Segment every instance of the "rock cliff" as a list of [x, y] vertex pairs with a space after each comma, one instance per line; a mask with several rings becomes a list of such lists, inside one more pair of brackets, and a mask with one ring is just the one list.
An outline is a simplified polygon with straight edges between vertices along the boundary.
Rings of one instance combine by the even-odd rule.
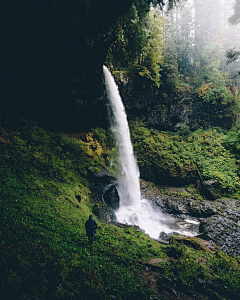
[[158, 88], [151, 85], [148, 79], [125, 72], [113, 72], [115, 79], [117, 82], [127, 113], [129, 119], [133, 119], [138, 118], [146, 122], [147, 126], [162, 130], [166, 130], [173, 131], [190, 129], [191, 130], [195, 130], [201, 127], [218, 126], [227, 129], [232, 126], [232, 116], [228, 106], [219, 107], [213, 106], [210, 111], [208, 105], [198, 98], [193, 87], [187, 84], [183, 84], [177, 89], [163, 84]]
[[37, 121], [49, 128], [67, 129], [72, 130], [81, 127], [88, 127], [91, 119], [91, 127], [101, 124], [106, 109], [101, 101], [102, 66], [106, 56], [108, 48], [112, 41], [117, 24], [122, 20], [132, 4], [133, 0], [112, 1], [114, 0], [92, 1], [65, 0], [61, 1], [11, 1], [3, 0], [0, 6], [0, 18], [1, 22], [0, 31], [2, 39], [2, 45], [0, 54], [2, 77], [0, 93], [1, 100], [0, 107], [1, 113], [0, 122], [6, 125], [14, 115], [19, 114], [31, 120]]

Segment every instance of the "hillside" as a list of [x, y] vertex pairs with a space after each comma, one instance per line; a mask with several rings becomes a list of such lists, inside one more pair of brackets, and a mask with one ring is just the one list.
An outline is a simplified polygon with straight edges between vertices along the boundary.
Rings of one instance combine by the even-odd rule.
[[[11, 129], [0, 129], [0, 146], [1, 156], [0, 161], [1, 233], [1, 268], [1, 299], [107, 299], [177, 299], [238, 299], [240, 292], [240, 270], [239, 259], [227, 256], [216, 247], [201, 239], [176, 236], [171, 238], [170, 243], [165, 245], [151, 239], [142, 232], [132, 228], [119, 228], [101, 221], [98, 216], [98, 207], [104, 205], [102, 202], [91, 203], [90, 199], [91, 189], [91, 182], [88, 175], [88, 169], [97, 172], [103, 168], [108, 169], [110, 158], [114, 156], [114, 150], [110, 142], [111, 138], [106, 131], [99, 129], [87, 134], [78, 134], [78, 138], [65, 134], [46, 131], [34, 124], [19, 119]], [[91, 212], [98, 223], [98, 228], [96, 240], [92, 248], [88, 244], [84, 224]]]

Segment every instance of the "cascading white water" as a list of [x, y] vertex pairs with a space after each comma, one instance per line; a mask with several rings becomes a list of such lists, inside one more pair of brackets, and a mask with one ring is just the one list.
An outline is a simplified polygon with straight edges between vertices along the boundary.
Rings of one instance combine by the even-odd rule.
[[[146, 199], [141, 199], [141, 196], [139, 180], [139, 171], [136, 160], [134, 156], [130, 135], [126, 113], [117, 86], [113, 77], [105, 65], [103, 68], [107, 92], [110, 102], [110, 107], [109, 116], [111, 124], [111, 128], [116, 137], [116, 145], [118, 153], [120, 171], [118, 175], [118, 187], [117, 187], [120, 198], [120, 204], [119, 209], [115, 212], [118, 221], [122, 223], [133, 225], [137, 225], [147, 233], [151, 238], [158, 238], [160, 232], [162, 231], [166, 232], [179, 231], [174, 228], [173, 224], [176, 223], [176, 219], [168, 215], [162, 213], [158, 207], [154, 207], [150, 201]], [[184, 233], [191, 235], [193, 235], [187, 231]]]
[[119, 163], [120, 171], [118, 177], [118, 190], [121, 201], [121, 206], [132, 205], [139, 203], [141, 197], [139, 179], [139, 170], [134, 156], [133, 149], [131, 141], [127, 118], [123, 104], [116, 84], [114, 79], [109, 71], [104, 65], [103, 68], [105, 77], [105, 81], [109, 99], [111, 104], [111, 111], [112, 115], [111, 120], [111, 126], [112, 130], [115, 134], [116, 138], [116, 145], [118, 153], [119, 159]]

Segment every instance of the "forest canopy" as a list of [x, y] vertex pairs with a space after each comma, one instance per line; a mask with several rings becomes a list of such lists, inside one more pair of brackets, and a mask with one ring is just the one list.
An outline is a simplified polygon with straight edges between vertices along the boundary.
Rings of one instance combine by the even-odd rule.
[[[105, 116], [103, 102], [98, 102], [102, 92], [102, 66], [104, 62], [115, 71], [130, 71], [144, 80], [144, 85], [151, 89], [165, 86], [168, 90], [175, 89], [178, 94], [185, 90], [200, 89], [208, 94], [220, 94], [217, 102], [228, 104], [235, 101], [239, 89], [238, 68], [236, 61], [238, 57], [239, 37], [238, 25], [230, 26], [228, 20], [233, 15], [232, 8], [235, 4], [235, 16], [238, 12], [238, 1], [232, 0], [224, 2], [220, 0], [192, 1], [163, 0], [81, 1], [74, 0], [52, 1], [4, 1], [1, 5], [1, 34], [3, 42], [0, 56], [3, 75], [0, 93], [1, 101], [0, 106], [1, 110], [0, 121], [5, 126], [12, 114], [19, 114], [36, 121], [42, 121], [52, 128], [65, 128], [69, 123], [69, 119], [83, 128], [89, 125], [87, 116], [94, 111], [95, 117], [93, 126], [100, 124]], [[232, 62], [226, 65], [225, 51], [233, 48]], [[207, 54], [212, 58], [211, 67], [206, 59]], [[218, 83], [211, 81], [217, 73]], [[213, 51], [206, 54], [208, 44]], [[203, 101], [211, 103], [215, 101], [204, 101], [211, 98], [204, 96]], [[207, 77], [206, 72], [211, 69], [211, 74]], [[234, 100], [228, 96], [232, 93]], [[223, 88], [219, 88], [219, 84], [223, 84]]]
[[177, 94], [185, 94], [190, 91], [192, 99], [197, 97], [203, 108], [209, 112], [213, 110], [220, 118], [227, 115], [231, 116], [233, 124], [239, 113], [239, 95], [240, 81], [238, 77], [238, 66], [236, 62], [240, 52], [232, 49], [240, 47], [239, 25], [232, 26], [229, 22], [232, 16], [234, 3], [236, 12], [236, 1], [207, 0], [203, 2], [199, 0], [193, 1], [183, 1], [175, 2], [171, 10], [152, 5], [143, 11], [138, 1], [134, 4], [123, 22], [116, 31], [116, 38], [109, 48], [106, 64], [112, 67], [112, 71], [126, 71], [131, 73], [130, 77], [145, 77], [144, 85], [154, 88], [159, 88], [165, 95], [174, 89]]

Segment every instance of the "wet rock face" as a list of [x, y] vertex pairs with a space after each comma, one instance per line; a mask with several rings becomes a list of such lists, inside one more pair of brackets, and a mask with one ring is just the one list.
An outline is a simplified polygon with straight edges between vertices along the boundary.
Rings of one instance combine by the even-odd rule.
[[[185, 197], [182, 196], [182, 194], [186, 194], [185, 188], [169, 188], [169, 194], [165, 194], [160, 191], [157, 187], [153, 189], [149, 188], [149, 184], [146, 181], [142, 180], [141, 187], [142, 193], [146, 198], [151, 200], [155, 202], [155, 204], [161, 208], [163, 212], [164, 212], [176, 215], [180, 215], [185, 214], [189, 215], [193, 217], [201, 218], [205, 218], [216, 214], [218, 209], [223, 205], [217, 202], [199, 200], [194, 196], [189, 194]], [[172, 192], [175, 195], [171, 195]]]
[[167, 211], [172, 213], [179, 214], [187, 214], [195, 217], [199, 217], [200, 221], [200, 226], [199, 230], [203, 239], [213, 242], [220, 247], [222, 251], [229, 255], [234, 255], [240, 258], [240, 210], [236, 200], [227, 200], [215, 202], [208, 201], [206, 200], [194, 201], [186, 199], [166, 199], [158, 202], [161, 203], [161, 207]]
[[166, 201], [166, 205], [165, 209], [172, 212], [174, 207], [175, 212], [181, 213], [185, 212], [191, 216], [197, 216], [201, 219], [199, 231], [202, 233], [201, 238], [209, 241], [214, 243], [221, 248], [222, 251], [229, 255], [234, 255], [240, 258], [240, 210], [236, 200], [226, 200], [212, 203], [212, 202], [204, 200], [199, 201], [199, 203], [196, 201], [185, 201], [181, 198], [180, 205], [175, 203], [173, 198], [171, 201]]
[[240, 205], [237, 200], [224, 200], [225, 204], [225, 208], [222, 213], [220, 212], [213, 216], [201, 220], [200, 230], [203, 234], [202, 237], [207, 240], [214, 242], [216, 245], [220, 246], [221, 250], [230, 255], [234, 255], [240, 258]]
[[208, 217], [213, 215], [217, 212], [216, 210], [216, 206], [212, 203], [208, 201], [201, 201], [194, 199], [186, 199], [178, 197], [175, 197], [165, 196], [163, 197], [159, 197], [156, 201], [157, 205], [161, 207], [163, 211], [173, 214], [185, 214], [189, 215], [193, 217], [203, 218]]
[[[215, 201], [200, 200], [191, 195], [184, 197], [182, 196], [162, 194], [160, 189], [156, 188], [152, 189], [148, 187], [147, 183], [143, 181], [142, 186], [142, 193], [149, 199], [153, 201], [165, 212], [175, 215], [188, 215], [193, 217], [197, 217], [200, 221], [200, 227], [199, 229], [201, 238], [202, 238], [219, 246], [222, 251], [229, 255], [234, 255], [240, 258], [240, 202], [233, 199], [227, 199]], [[184, 192], [184, 189], [174, 189], [175, 193], [179, 190], [179, 194]], [[162, 234], [161, 239], [167, 238], [168, 237]]]
[[89, 174], [89, 180], [93, 182], [97, 182], [107, 184], [109, 184], [117, 180], [117, 178], [107, 172], [106, 170], [102, 170], [98, 173], [94, 173], [94, 171], [90, 169], [88, 170]]
[[113, 210], [117, 210], [119, 207], [120, 198], [115, 184], [108, 184], [103, 190], [103, 199]]
[[170, 96], [170, 92], [168, 89], [168, 96], [163, 86], [158, 89], [158, 88], [150, 86], [149, 81], [144, 78], [139, 78], [129, 73], [115, 72], [114, 76], [117, 83], [129, 118], [133, 119], [137, 117], [147, 123], [147, 125], [164, 130], [173, 130], [175, 131], [185, 126], [188, 126], [195, 129], [199, 127], [201, 107], [197, 104], [193, 104], [192, 95], [186, 93], [184, 99], [180, 99], [180, 97], [172, 91]]
[[[103, 170], [99, 173], [95, 174], [90, 168], [89, 173], [89, 179], [90, 185], [89, 185], [91, 192], [91, 201], [94, 205], [93, 206], [93, 211], [101, 220], [105, 222], [109, 222], [116, 221], [116, 216], [113, 207], [117, 207], [118, 195], [115, 190], [113, 186], [115, 185], [116, 178], [110, 174], [105, 170]], [[105, 203], [109, 201], [109, 204]]]
[[221, 190], [218, 183], [214, 180], [207, 180], [209, 181], [205, 181], [202, 186], [202, 191], [206, 198], [211, 200], [215, 200], [220, 198], [221, 196]]
[[[135, 76], [132, 74], [124, 72], [115, 72], [114, 76], [119, 88], [127, 113], [129, 119], [135, 119], [136, 117], [146, 122], [147, 126], [153, 127], [157, 129], [174, 131], [181, 130], [188, 127], [192, 130], [195, 130], [200, 127], [206, 125], [206, 121], [209, 117], [209, 113], [207, 108], [198, 98], [196, 94], [191, 90], [174, 91], [173, 87], [168, 87], [163, 84], [159, 88], [150, 86], [149, 81], [145, 78]], [[227, 108], [223, 112], [220, 117], [217, 113], [210, 116], [211, 118], [212, 126], [219, 126], [225, 128], [231, 128], [232, 121]]]

